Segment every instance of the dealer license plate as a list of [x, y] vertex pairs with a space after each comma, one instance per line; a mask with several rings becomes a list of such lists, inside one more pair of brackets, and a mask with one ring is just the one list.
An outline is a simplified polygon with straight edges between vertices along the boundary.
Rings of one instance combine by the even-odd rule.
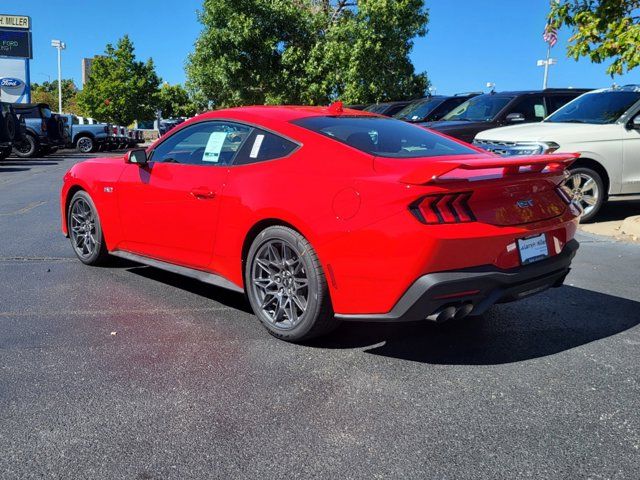
[[549, 253], [545, 233], [536, 236], [517, 240], [518, 248], [520, 256], [521, 264], [525, 265], [531, 263], [541, 260], [548, 257]]

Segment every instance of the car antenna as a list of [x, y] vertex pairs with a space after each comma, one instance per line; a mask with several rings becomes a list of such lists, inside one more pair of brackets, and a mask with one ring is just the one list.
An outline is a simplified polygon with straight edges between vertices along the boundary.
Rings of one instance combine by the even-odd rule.
[[332, 103], [331, 103], [328, 108], [329, 113], [333, 114], [338, 115], [342, 114], [344, 111], [343, 102], [341, 101], [336, 101]]

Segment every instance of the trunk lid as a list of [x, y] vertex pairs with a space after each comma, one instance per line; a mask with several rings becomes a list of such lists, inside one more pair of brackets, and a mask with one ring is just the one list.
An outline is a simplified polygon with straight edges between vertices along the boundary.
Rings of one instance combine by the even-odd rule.
[[[436, 200], [428, 205], [439, 218], [451, 218], [450, 212], [457, 218], [455, 193], [465, 193], [465, 203], [477, 221], [500, 226], [525, 224], [549, 219], [561, 215], [568, 206], [568, 201], [557, 191], [566, 176], [566, 169], [576, 158], [577, 154], [564, 154], [503, 158], [493, 155], [480, 154], [451, 157], [412, 159], [396, 159], [376, 157], [374, 161], [375, 169], [381, 173], [393, 175], [402, 183], [420, 188], [427, 196], [436, 195]], [[443, 196], [441, 201], [437, 201], [437, 195]]]

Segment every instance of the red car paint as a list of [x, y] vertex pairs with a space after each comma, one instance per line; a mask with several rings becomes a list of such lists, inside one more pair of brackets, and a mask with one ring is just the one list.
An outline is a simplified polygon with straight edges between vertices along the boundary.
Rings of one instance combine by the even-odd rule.
[[[152, 162], [145, 166], [127, 163], [120, 157], [87, 160], [72, 167], [65, 176], [61, 196], [62, 230], [67, 235], [67, 205], [76, 189], [86, 189], [97, 207], [109, 251], [120, 250], [216, 274], [243, 288], [243, 256], [257, 226], [276, 223], [289, 225], [306, 237], [317, 252], [328, 279], [332, 305], [337, 315], [388, 313], [417, 278], [424, 274], [491, 265], [505, 270], [520, 266], [515, 240], [545, 232], [551, 256], [557, 255], [574, 236], [580, 213], [557, 192], [573, 155], [559, 155], [506, 159], [466, 146], [478, 153], [432, 158], [399, 159], [376, 157], [290, 122], [306, 117], [336, 115], [369, 115], [365, 112], [345, 109], [342, 113], [319, 107], [268, 107], [258, 106], [208, 112], [182, 124], [148, 148], [148, 152], [193, 123], [216, 119], [255, 125], [293, 140], [302, 146], [285, 158], [244, 165], [207, 166]], [[471, 192], [468, 204], [474, 220], [458, 223], [424, 224], [411, 212], [409, 207], [424, 196]], [[518, 208], [517, 201], [524, 198], [536, 200], [532, 207]]]

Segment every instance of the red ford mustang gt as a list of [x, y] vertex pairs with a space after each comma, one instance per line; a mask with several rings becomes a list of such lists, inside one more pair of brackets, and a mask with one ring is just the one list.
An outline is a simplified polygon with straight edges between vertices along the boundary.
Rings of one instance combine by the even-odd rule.
[[206, 113], [182, 124], [146, 150], [132, 150], [123, 157], [94, 159], [74, 165], [65, 176], [61, 196], [62, 227], [80, 261], [93, 266], [114, 255], [178, 273], [246, 294], [256, 315], [272, 335], [295, 342], [325, 333], [342, 320], [400, 321], [425, 319], [440, 321], [482, 313], [494, 303], [510, 301], [562, 284], [579, 244], [573, 239], [580, 213], [561, 185], [573, 155], [548, 155], [505, 159], [409, 123], [334, 106], [328, 107], [245, 107]]

